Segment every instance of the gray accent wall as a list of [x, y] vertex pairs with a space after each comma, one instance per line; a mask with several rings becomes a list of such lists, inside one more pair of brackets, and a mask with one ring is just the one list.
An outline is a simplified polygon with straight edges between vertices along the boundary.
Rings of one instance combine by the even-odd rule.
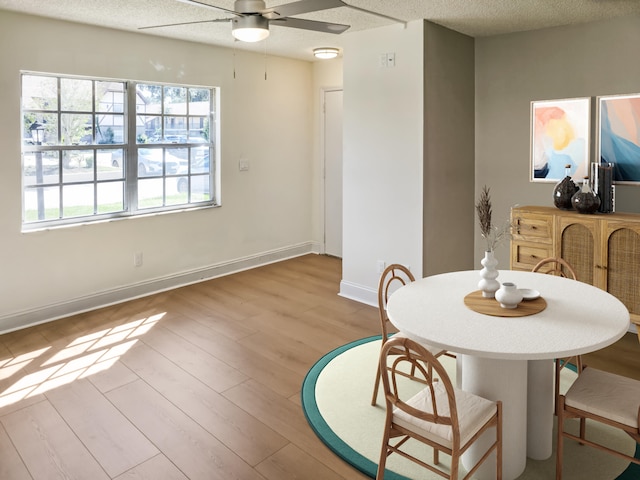
[[[530, 183], [529, 177], [530, 102], [535, 100], [558, 99], [632, 93], [640, 93], [640, 18], [636, 16], [594, 23], [475, 39], [476, 107], [475, 138], [475, 182], [476, 198], [483, 185], [490, 186], [495, 219], [507, 218], [511, 205], [552, 205], [553, 183]], [[640, 186], [618, 185], [616, 189], [616, 210], [626, 212], [640, 212]], [[505, 245], [497, 251], [500, 268], [509, 268], [509, 247]], [[475, 247], [475, 263], [477, 267], [482, 257], [482, 241], [476, 224]], [[592, 119], [595, 120], [595, 99], [592, 103]], [[596, 124], [592, 121], [592, 133], [596, 135]], [[590, 157], [594, 158], [594, 141]]]
[[424, 47], [425, 64], [424, 73], [425, 122], [424, 139], [424, 171], [423, 276], [458, 270], [474, 269], [472, 240], [474, 229], [474, 140], [474, 39], [430, 22], [425, 22]]

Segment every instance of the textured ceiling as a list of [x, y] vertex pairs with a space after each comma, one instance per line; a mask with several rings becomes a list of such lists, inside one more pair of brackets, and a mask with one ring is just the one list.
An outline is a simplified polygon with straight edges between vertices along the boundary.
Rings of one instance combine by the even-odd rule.
[[[405, 21], [425, 19], [473, 37], [478, 37], [594, 21], [629, 15], [640, 15], [640, 0], [365, 0], [345, 0], [346, 4], [373, 11]], [[140, 30], [140, 27], [229, 17], [226, 13], [171, 0], [0, 0], [0, 16], [6, 10], [94, 25], [233, 48], [234, 44], [230, 23], [208, 23]], [[267, 41], [254, 44], [236, 42], [236, 48], [313, 61], [312, 49], [321, 46], [342, 47], [345, 35], [351, 32], [391, 25], [393, 21], [346, 7], [340, 7], [311, 14], [300, 15], [299, 18], [346, 24], [352, 27], [344, 34], [336, 35], [276, 26], [270, 26], [271, 34]], [[233, 10], [234, 0], [199, 0], [202, 2]], [[267, 7], [280, 5], [287, 0], [266, 0]]]

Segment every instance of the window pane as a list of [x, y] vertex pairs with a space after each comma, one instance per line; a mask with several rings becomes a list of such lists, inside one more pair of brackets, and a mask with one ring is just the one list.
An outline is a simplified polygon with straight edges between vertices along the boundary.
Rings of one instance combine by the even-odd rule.
[[93, 140], [92, 114], [63, 114], [61, 116], [61, 143], [65, 145], [91, 144]]
[[138, 144], [149, 143], [156, 143], [162, 141], [162, 117], [153, 115], [138, 115], [136, 118], [136, 141]]
[[124, 161], [123, 163], [124, 154], [122, 149], [112, 149], [106, 150], [97, 150], [97, 180], [108, 180], [124, 178]]
[[165, 171], [167, 175], [185, 174], [188, 173], [188, 148], [167, 148], [165, 155]]
[[200, 175], [196, 176], [191, 176], [191, 202], [198, 202], [207, 201], [211, 200], [210, 181], [210, 177], [207, 175]]
[[167, 193], [166, 201], [166, 205], [171, 205], [188, 204], [188, 189], [182, 188], [179, 185], [180, 178], [185, 178], [183, 177], [167, 177], [165, 180], [165, 190]]
[[164, 132], [164, 141], [167, 143], [187, 143], [187, 126], [186, 117], [169, 116], [171, 117], [165, 117]]
[[209, 147], [194, 147], [191, 152], [191, 173], [209, 173], [210, 171], [209, 151], [210, 151]]
[[63, 182], [66, 183], [91, 182], [94, 180], [94, 154], [93, 150], [65, 150], [63, 153]]
[[60, 86], [61, 110], [66, 111], [92, 112], [92, 104], [93, 94], [92, 90], [93, 82], [89, 80], [62, 78]]
[[120, 144], [124, 143], [124, 115], [115, 115], [105, 114], [96, 116], [96, 143], [101, 144]]
[[193, 115], [208, 116], [210, 113], [210, 93], [209, 89], [203, 89], [189, 88], [189, 115]]
[[35, 113], [28, 113], [23, 115], [23, 120], [22, 125], [23, 131], [22, 135], [23, 139], [23, 145], [42, 145], [45, 139], [45, 133], [46, 125], [38, 117]]
[[58, 106], [57, 95], [58, 90], [57, 85], [57, 79], [54, 77], [50, 77], [30, 75], [23, 75], [22, 80], [22, 109], [47, 110], [57, 110]]
[[187, 87], [164, 86], [164, 113], [174, 115], [185, 115], [187, 112]]
[[138, 177], [158, 176], [163, 174], [163, 148], [138, 148]]
[[63, 218], [94, 215], [94, 184], [89, 184], [87, 185], [63, 185]]
[[136, 112], [139, 114], [162, 114], [162, 87], [158, 85], [136, 84]]
[[124, 113], [124, 106], [125, 94], [124, 83], [120, 82], [105, 82], [95, 81], [96, 93], [96, 111], [100, 112], [119, 113]]
[[207, 120], [205, 117], [189, 117], [189, 142], [208, 142], [209, 134], [209, 128]]
[[57, 144], [58, 132], [57, 119], [57, 115], [52, 114], [30, 113], [23, 114], [23, 145], [53, 145]]
[[97, 184], [97, 213], [103, 214], [106, 213], [112, 213], [124, 211], [125, 207], [124, 202], [124, 181], [120, 181], [118, 182], [109, 182]]
[[163, 205], [163, 178], [152, 178], [150, 179], [142, 179], [138, 181], [138, 208], [141, 209], [159, 207]]
[[45, 152], [28, 152], [23, 155], [23, 182], [25, 186], [40, 184], [59, 183], [59, 153], [56, 151], [47, 151]]
[[24, 222], [32, 222], [44, 220], [54, 220], [60, 218], [59, 189], [58, 185], [49, 187], [41, 187], [29, 188], [25, 190], [24, 201]]
[[190, 184], [189, 180], [189, 176], [183, 176], [175, 178], [175, 188], [178, 193], [183, 194], [187, 194], [189, 190], [189, 186]]

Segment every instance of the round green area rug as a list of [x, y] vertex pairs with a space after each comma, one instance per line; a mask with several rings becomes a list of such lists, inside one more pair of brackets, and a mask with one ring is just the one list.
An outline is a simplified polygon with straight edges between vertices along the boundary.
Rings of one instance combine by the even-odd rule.
[[[354, 467], [370, 477], [375, 478], [380, 450], [385, 412], [384, 403], [380, 392], [377, 406], [370, 405], [380, 345], [380, 336], [362, 339], [338, 348], [322, 357], [309, 371], [302, 385], [302, 406], [309, 423], [321, 440], [335, 453]], [[628, 462], [590, 447], [581, 446], [569, 439], [565, 439], [563, 480], [640, 480], [640, 466]], [[640, 458], [640, 447], [627, 435], [613, 428], [592, 423], [587, 426], [587, 436], [626, 453]], [[411, 479], [434, 480], [443, 478], [397, 455], [388, 458], [385, 480], [404, 480]], [[542, 461], [528, 459], [525, 471], [517, 480], [543, 480], [555, 478], [555, 437], [554, 433], [554, 452], [549, 459]], [[441, 361], [455, 386], [455, 358], [441, 357]], [[576, 373], [569, 371], [563, 374], [561, 388], [566, 389], [575, 378]], [[441, 466], [449, 461], [448, 455], [441, 455]], [[432, 452], [426, 452], [425, 459], [429, 461]], [[573, 426], [577, 432], [578, 423], [572, 420]]]

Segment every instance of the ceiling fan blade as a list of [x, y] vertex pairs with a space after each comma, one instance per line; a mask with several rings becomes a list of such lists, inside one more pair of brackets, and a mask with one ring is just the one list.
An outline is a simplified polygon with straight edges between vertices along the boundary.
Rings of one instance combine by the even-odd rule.
[[340, 34], [350, 28], [350, 25], [346, 25], [331, 23], [309, 20], [288, 17], [286, 18], [280, 18], [268, 21], [270, 24], [280, 26], [323, 32], [324, 33]]
[[185, 22], [169, 24], [157, 25], [143, 27], [139, 27], [138, 30], [152, 29], [157, 28], [177, 26], [203, 23], [226, 22], [230, 22], [233, 18], [225, 18], [221, 19], [205, 20], [197, 21]]
[[234, 15], [238, 15], [238, 12], [220, 7], [197, 1], [198, 0], [176, 0], [176, 1], [187, 4], [197, 6], [203, 7], [217, 11], [223, 11], [234, 14]]
[[285, 4], [270, 8], [266, 11], [262, 12], [264, 16], [270, 19], [274, 19], [292, 16], [340, 7], [349, 6], [340, 0], [300, 0], [296, 2]]

